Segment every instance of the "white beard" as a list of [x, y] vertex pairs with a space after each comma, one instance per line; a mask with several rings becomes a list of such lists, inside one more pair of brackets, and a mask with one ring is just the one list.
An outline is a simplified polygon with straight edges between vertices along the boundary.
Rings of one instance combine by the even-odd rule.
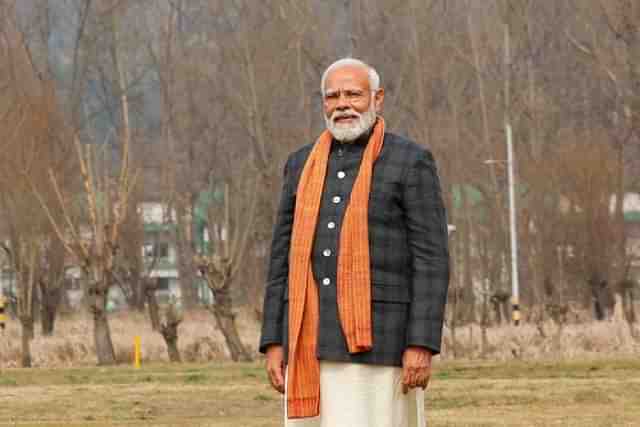
[[[362, 114], [359, 113], [352, 109], [341, 111], [334, 111], [331, 117], [325, 116], [326, 127], [336, 140], [342, 142], [352, 142], [356, 140], [371, 129], [375, 123], [377, 115], [372, 101], [369, 110]], [[339, 124], [334, 121], [343, 115], [355, 115], [358, 117], [355, 123], [351, 124]]]

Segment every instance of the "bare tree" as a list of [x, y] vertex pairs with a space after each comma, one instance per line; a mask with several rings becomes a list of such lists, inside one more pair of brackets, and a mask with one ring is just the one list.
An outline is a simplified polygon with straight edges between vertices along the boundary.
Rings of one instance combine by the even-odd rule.
[[[223, 190], [223, 197], [220, 203], [213, 202], [210, 207], [207, 228], [210, 241], [207, 253], [196, 256], [194, 260], [198, 269], [204, 277], [214, 297], [212, 308], [217, 324], [223, 334], [231, 356], [234, 361], [252, 361], [252, 356], [243, 344], [237, 331], [236, 318], [232, 296], [233, 285], [237, 283], [238, 274], [246, 258], [249, 238], [254, 231], [257, 212], [257, 193], [258, 179], [252, 172], [251, 166], [247, 165], [231, 178], [221, 181], [219, 185]], [[213, 180], [211, 189], [215, 189]]]
[[[640, 95], [640, 38], [637, 34], [640, 30], [640, 11], [634, 1], [630, 0], [594, 1], [576, 4], [578, 28], [575, 33], [568, 29], [565, 34], [576, 52], [586, 58], [594, 68], [594, 74], [604, 77], [607, 83], [606, 92], [608, 111], [603, 111], [606, 118], [611, 147], [615, 150], [616, 167], [612, 171], [615, 181], [613, 205], [615, 236], [615, 254], [607, 272], [608, 282], [621, 290], [625, 287], [616, 285], [627, 281], [627, 243], [625, 234], [623, 204], [626, 192], [631, 180], [626, 176], [630, 165], [627, 154], [640, 139], [640, 128], [637, 109], [637, 100]], [[623, 300], [629, 295], [624, 292], [617, 292], [618, 305], [629, 306], [630, 302]]]
[[[52, 172], [50, 170], [51, 183], [56, 193], [59, 205], [65, 219], [65, 223], [59, 223], [52, 214], [46, 202], [36, 188], [32, 188], [46, 213], [60, 240], [64, 242], [65, 249], [79, 261], [88, 282], [88, 293], [91, 299], [91, 309], [94, 322], [94, 339], [99, 364], [115, 364], [115, 356], [106, 311], [109, 290], [113, 282], [114, 261], [119, 245], [120, 227], [125, 217], [129, 196], [136, 180], [136, 174], [131, 172], [127, 158], [128, 146], [128, 138], [123, 141], [124, 152], [120, 175], [115, 181], [109, 177], [94, 177], [91, 146], [87, 146], [85, 151], [77, 136], [74, 139], [78, 155], [90, 221], [87, 229], [83, 229], [83, 225], [74, 222], [66, 207], [65, 199]], [[98, 203], [98, 194], [103, 194], [107, 199], [107, 203], [100, 207]]]
[[[22, 327], [22, 366], [31, 366], [31, 357], [29, 343], [34, 334], [35, 302], [39, 298], [44, 336], [52, 333], [64, 271], [64, 256], [53, 259], [58, 241], [47, 220], [30, 191], [29, 185], [35, 183], [40, 186], [47, 180], [46, 168], [59, 163], [58, 150], [59, 113], [56, 106], [53, 86], [47, 75], [39, 72], [28, 44], [23, 34], [16, 25], [15, 6], [11, 3], [0, 6], [0, 18], [5, 24], [0, 31], [0, 56], [2, 60], [2, 75], [6, 76], [8, 84], [3, 97], [7, 103], [0, 106], [0, 137], [8, 144], [0, 155], [0, 208], [3, 213], [3, 248], [10, 259], [17, 286], [17, 311]], [[56, 173], [63, 176], [66, 168], [62, 167]], [[53, 193], [45, 192], [44, 197], [48, 199]], [[59, 215], [54, 209], [51, 215]]]

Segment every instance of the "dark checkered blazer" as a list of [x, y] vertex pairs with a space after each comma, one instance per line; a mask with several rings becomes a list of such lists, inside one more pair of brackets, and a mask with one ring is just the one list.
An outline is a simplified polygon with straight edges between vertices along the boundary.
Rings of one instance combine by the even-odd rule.
[[[447, 223], [436, 166], [432, 154], [425, 148], [393, 133], [386, 133], [382, 150], [374, 166], [369, 206], [369, 235], [372, 287], [373, 350], [353, 355], [348, 353], [338, 314], [336, 299], [337, 260], [339, 249], [339, 235], [343, 217], [368, 138], [364, 137], [355, 143], [344, 144], [333, 140], [314, 242], [312, 265], [319, 293], [320, 314], [317, 353], [318, 359], [362, 363], [401, 366], [402, 353], [407, 346], [422, 346], [438, 354], [440, 347], [445, 304], [449, 279], [449, 258], [447, 240]], [[285, 166], [283, 189], [273, 236], [268, 276], [264, 301], [264, 315], [259, 349], [263, 353], [270, 344], [288, 345], [288, 259], [298, 180], [312, 147], [311, 143], [291, 154]]]

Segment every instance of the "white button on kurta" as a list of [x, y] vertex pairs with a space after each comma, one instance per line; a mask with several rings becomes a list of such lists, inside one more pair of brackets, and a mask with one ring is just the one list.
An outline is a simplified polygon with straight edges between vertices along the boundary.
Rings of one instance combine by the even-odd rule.
[[323, 255], [326, 257], [327, 257], [331, 256], [332, 252], [330, 249], [326, 249], [323, 251]]
[[344, 171], [340, 171], [337, 173], [337, 177], [340, 179], [341, 179], [345, 178], [346, 174]]
[[335, 222], [332, 221], [328, 223], [327, 226], [330, 229], [334, 229], [336, 226]]
[[324, 278], [322, 282], [322, 284], [326, 286], [331, 284], [331, 279], [329, 278]]
[[424, 391], [420, 389], [412, 389], [406, 395], [402, 393], [402, 368], [398, 367], [324, 361], [320, 361], [320, 416], [312, 418], [296, 419], [287, 420], [286, 403], [284, 408], [285, 418], [284, 427], [425, 427], [424, 400]]

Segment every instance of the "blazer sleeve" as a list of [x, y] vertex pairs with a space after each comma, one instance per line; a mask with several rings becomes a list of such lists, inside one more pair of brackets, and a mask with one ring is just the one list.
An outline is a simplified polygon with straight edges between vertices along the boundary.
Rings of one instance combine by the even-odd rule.
[[265, 293], [264, 298], [262, 330], [259, 345], [259, 351], [265, 353], [269, 345], [283, 343], [283, 332], [284, 298], [288, 291], [289, 249], [294, 216], [295, 200], [291, 172], [291, 156], [285, 165], [282, 191], [273, 232]]
[[424, 347], [436, 354], [440, 352], [443, 323], [449, 280], [449, 258], [447, 222], [436, 165], [432, 155], [429, 151], [421, 147], [418, 154], [412, 161], [406, 177], [403, 199], [408, 236], [408, 244], [412, 266], [412, 278], [410, 283], [412, 293], [407, 334], [407, 345]]

